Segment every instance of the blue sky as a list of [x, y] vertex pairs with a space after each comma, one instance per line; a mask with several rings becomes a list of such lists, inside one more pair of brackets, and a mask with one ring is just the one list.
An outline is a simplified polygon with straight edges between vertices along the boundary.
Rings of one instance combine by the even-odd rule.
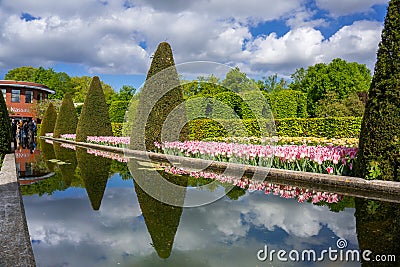
[[1, 0], [0, 5], [0, 72], [2, 76], [9, 70], [21, 66], [50, 67], [57, 71], [62, 71], [72, 76], [95, 75], [118, 91], [124, 84], [140, 87], [144, 80], [152, 56], [159, 42], [166, 41], [172, 45], [176, 64], [194, 61], [210, 61], [238, 67], [250, 77], [257, 78], [277, 73], [281, 77], [288, 78], [297, 68], [306, 67], [322, 62], [328, 63], [336, 57], [365, 64], [372, 70], [374, 65], [388, 0], [250, 0], [246, 1], [232, 0], [199, 0], [195, 1], [175, 0], [72, 0], [60, 2], [52, 0]]

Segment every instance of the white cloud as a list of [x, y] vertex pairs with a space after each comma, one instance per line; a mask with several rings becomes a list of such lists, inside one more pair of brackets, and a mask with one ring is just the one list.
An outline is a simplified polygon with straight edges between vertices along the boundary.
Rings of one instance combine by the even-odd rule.
[[332, 16], [341, 16], [350, 14], [355, 13], [367, 12], [371, 11], [371, 7], [374, 5], [387, 4], [389, 0], [334, 0], [336, 1], [328, 0], [316, 0], [317, 6], [325, 10], [329, 11]]
[[[131, 0], [129, 4], [124, 6], [128, 2], [123, 0], [113, 1], [74, 0], [56, 4], [50, 0], [38, 1], [31, 0], [23, 1], [5, 0], [0, 3], [0, 66], [3, 71], [24, 65], [42, 66], [49, 67], [62, 63], [82, 65], [89, 73], [106, 74], [146, 74], [151, 58], [159, 42], [168, 41], [172, 46], [176, 63], [200, 60], [212, 61], [237, 66], [250, 74], [278, 73], [286, 76], [293, 73], [295, 69], [339, 57], [373, 65], [376, 50], [381, 28], [380, 23], [362, 21], [342, 28], [328, 40], [324, 40], [322, 33], [315, 27], [328, 26], [323, 18], [315, 18], [317, 11], [304, 6], [306, 1], [289, 0], [291, 1], [253, 0], [246, 1], [210, 0], [188, 1], [177, 0], [165, 2], [160, 0]], [[289, 26], [289, 31], [281, 36], [271, 33], [267, 35], [252, 35], [252, 28], [262, 22], [279, 21]], [[382, 3], [384, 1], [349, 1], [354, 4], [331, 5], [331, 1], [318, 0], [317, 5], [336, 15], [335, 6], [342, 6], [347, 13], [356, 8], [367, 10], [374, 4]], [[21, 18], [21, 13], [28, 13], [39, 19], [28, 21]]]

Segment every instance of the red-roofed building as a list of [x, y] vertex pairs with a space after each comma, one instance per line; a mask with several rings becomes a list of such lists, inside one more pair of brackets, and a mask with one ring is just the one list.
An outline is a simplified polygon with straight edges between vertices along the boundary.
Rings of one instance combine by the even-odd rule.
[[25, 120], [34, 119], [36, 122], [41, 123], [35, 116], [33, 109], [35, 103], [42, 100], [47, 99], [49, 94], [55, 94], [55, 91], [42, 84], [30, 82], [7, 80], [0, 80], [0, 87], [8, 109], [10, 117], [20, 120]]

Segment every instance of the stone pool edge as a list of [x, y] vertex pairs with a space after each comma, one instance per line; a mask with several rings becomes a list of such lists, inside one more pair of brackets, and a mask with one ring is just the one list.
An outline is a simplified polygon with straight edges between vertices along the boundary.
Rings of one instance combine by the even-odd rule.
[[154, 160], [164, 162], [171, 162], [190, 167], [194, 164], [200, 169], [207, 165], [207, 170], [214, 171], [219, 171], [228, 167], [232, 173], [242, 173], [249, 176], [256, 174], [262, 177], [266, 177], [269, 182], [276, 183], [289, 183], [300, 186], [306, 184], [312, 183], [314, 189], [326, 190], [326, 187], [330, 187], [333, 189], [340, 189], [343, 193], [357, 197], [372, 198], [379, 200], [400, 202], [400, 182], [377, 180], [368, 180], [356, 177], [323, 174], [285, 170], [248, 165], [213, 161], [194, 158], [175, 156], [150, 152], [131, 150], [122, 148], [75, 141], [58, 138], [46, 137], [41, 138], [63, 143], [66, 143], [78, 146], [121, 154], [127, 154], [135, 158], [143, 160]]
[[0, 266], [23, 266], [25, 267], [36, 266], [25, 214], [22, 197], [18, 182], [17, 172], [14, 154], [6, 154], [4, 158], [0, 173]]

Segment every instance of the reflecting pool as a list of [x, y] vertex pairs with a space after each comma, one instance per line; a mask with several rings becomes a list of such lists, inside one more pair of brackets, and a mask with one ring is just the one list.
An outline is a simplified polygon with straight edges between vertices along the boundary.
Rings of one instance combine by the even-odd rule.
[[[237, 185], [222, 198], [209, 204], [198, 207], [185, 208], [166, 205], [153, 198], [140, 188], [131, 176], [126, 163], [89, 153], [84, 149], [67, 149], [58, 144], [54, 145], [43, 143], [41, 149], [43, 156], [36, 158], [41, 159], [54, 176], [21, 187], [27, 220], [37, 266], [361, 266], [359, 261], [345, 259], [346, 251], [371, 250], [370, 259], [376, 254], [394, 255], [399, 258], [400, 219], [400, 204], [334, 195], [334, 200], [321, 197], [319, 202], [314, 196], [324, 192], [316, 192], [305, 200], [301, 199], [306, 189], [287, 186], [270, 185], [270, 191], [267, 195], [264, 190], [246, 190]], [[210, 195], [219, 194], [226, 191], [227, 185], [223, 183], [210, 183], [208, 179], [164, 173], [173, 183], [187, 186], [186, 192], [201, 190]], [[338, 258], [332, 260], [324, 250], [335, 250]], [[377, 266], [375, 262], [365, 262], [362, 266]], [[279, 261], [278, 250], [286, 251]], [[390, 262], [383, 266], [396, 266], [395, 262]], [[200, 184], [206, 185], [199, 189], [194, 188]], [[181, 201], [187, 201], [188, 194]], [[343, 261], [339, 260], [341, 250]], [[310, 251], [315, 251], [315, 259]]]

